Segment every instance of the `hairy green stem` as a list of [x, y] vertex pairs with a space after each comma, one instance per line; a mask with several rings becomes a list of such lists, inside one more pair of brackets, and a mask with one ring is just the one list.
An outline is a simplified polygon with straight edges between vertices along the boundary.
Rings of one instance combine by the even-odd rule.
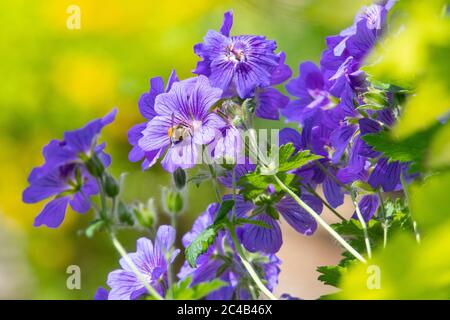
[[288, 194], [304, 209], [328, 232], [347, 250], [356, 258], [363, 263], [367, 262], [365, 258], [360, 254], [349, 244], [332, 228], [322, 219], [318, 213], [316, 213], [313, 209], [300, 199], [301, 198], [290, 189], [274, 174], [274, 178], [278, 185]]
[[[245, 255], [244, 251], [237, 238], [234, 225], [232, 223], [228, 226], [234, 244], [236, 248], [238, 254], [244, 266], [251, 277], [257, 286], [266, 296], [272, 300], [277, 300], [277, 298], [266, 288], [257, 274], [251, 265], [248, 261]], [[235, 169], [233, 166], [232, 171], [232, 199], [236, 204], [236, 182]], [[237, 206], [233, 205], [232, 210], [232, 220], [233, 222], [236, 216], [236, 207]]]
[[220, 193], [219, 188], [217, 183], [216, 174], [213, 166], [212, 165], [208, 165], [208, 167], [209, 171], [210, 171], [213, 188], [215, 192], [215, 195], [218, 202], [220, 203], [222, 202]]
[[[168, 268], [168, 286], [170, 289], [175, 281], [174, 280], [175, 276], [174, 275], [173, 264], [171, 263], [169, 263]], [[174, 230], [177, 230], [177, 221], [175, 213], [170, 215], [171, 225]], [[171, 296], [170, 299], [173, 299], [173, 296]]]
[[[149, 284], [133, 262], [128, 255], [126, 251], [120, 242], [115, 235], [113, 230], [111, 228], [107, 228], [108, 232], [111, 238], [112, 243], [118, 252], [129, 266], [137, 278], [141, 283], [147, 290], [151, 296], [158, 300], [164, 300], [164, 298]], [[104, 189], [103, 180], [102, 176], [101, 178], [97, 178], [98, 187], [99, 187], [101, 203], [100, 214], [101, 218], [107, 221], [114, 216], [116, 208], [116, 198], [113, 199], [113, 204], [111, 208], [110, 217], [108, 217], [107, 208], [106, 194]]]
[[239, 241], [238, 241], [234, 225], [231, 222], [228, 226], [233, 243], [240, 258], [242, 263], [253, 280], [258, 288], [271, 300], [278, 300], [273, 294], [263, 283], [256, 272], [251, 264], [247, 259], [243, 249]]
[[352, 201], [355, 207], [356, 214], [360, 222], [363, 229], [363, 231], [365, 242], [368, 258], [371, 259], [372, 255], [370, 241], [368, 233], [367, 225], [360, 210], [358, 203], [357, 203], [355, 195], [352, 192]]
[[388, 230], [389, 226], [385, 210], [384, 202], [380, 190], [377, 190], [377, 195], [379, 199], [380, 205], [383, 221], [382, 228], [383, 226], [383, 248], [386, 248], [387, 244], [388, 236]]
[[96, 178], [100, 193], [101, 208], [100, 213], [101, 218], [105, 220], [108, 220], [108, 217], [106, 209], [107, 207], [106, 196], [104, 188], [103, 181], [102, 177], [98, 177], [100, 178]]

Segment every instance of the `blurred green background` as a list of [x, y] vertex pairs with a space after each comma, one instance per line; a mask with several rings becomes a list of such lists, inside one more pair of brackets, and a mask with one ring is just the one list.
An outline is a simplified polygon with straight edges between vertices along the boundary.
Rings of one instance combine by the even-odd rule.
[[[137, 106], [139, 95], [148, 90], [149, 78], [160, 75], [166, 78], [174, 67], [181, 78], [189, 77], [198, 59], [192, 49], [194, 44], [200, 42], [208, 29], [217, 29], [221, 26], [223, 12], [232, 8], [235, 18], [232, 34], [261, 34], [277, 41], [279, 50], [286, 51], [288, 63], [296, 76], [298, 63], [304, 60], [318, 61], [325, 44], [325, 36], [335, 34], [350, 24], [359, 7], [370, 1], [340, 0], [304, 0], [190, 1], [182, 0], [160, 1], [149, 0], [135, 1], [52, 0], [34, 1], [17, 0], [0, 2], [0, 111], [0, 173], [0, 298], [91, 299], [96, 288], [105, 283], [108, 272], [118, 267], [117, 255], [103, 234], [89, 240], [78, 232], [88, 225], [93, 215], [82, 216], [69, 211], [62, 226], [55, 230], [32, 227], [32, 221], [44, 204], [26, 205], [21, 202], [21, 192], [26, 186], [26, 178], [31, 168], [42, 163], [41, 149], [51, 138], [61, 138], [65, 130], [77, 128], [92, 118], [101, 116], [116, 105], [119, 110], [118, 120], [104, 131], [103, 140], [107, 142], [107, 150], [113, 157], [112, 172], [116, 175], [124, 171], [128, 172], [123, 197], [126, 201], [144, 200], [151, 196], [159, 202], [161, 186], [169, 184], [170, 177], [157, 166], [148, 172], [142, 173], [139, 165], [127, 162], [128, 145], [126, 137], [127, 130], [134, 124], [141, 121]], [[179, 223], [181, 231], [187, 230], [193, 220], [214, 198], [209, 185], [203, 185], [198, 189], [194, 187], [189, 193], [189, 209]], [[73, 264], [80, 266], [82, 274], [82, 290], [67, 290], [66, 285], [66, 267]], [[71, 30], [66, 27], [68, 5], [78, 5], [81, 10], [81, 30]], [[134, 250], [135, 234], [123, 234], [128, 249]], [[279, 126], [281, 123], [259, 123], [265, 126]]]

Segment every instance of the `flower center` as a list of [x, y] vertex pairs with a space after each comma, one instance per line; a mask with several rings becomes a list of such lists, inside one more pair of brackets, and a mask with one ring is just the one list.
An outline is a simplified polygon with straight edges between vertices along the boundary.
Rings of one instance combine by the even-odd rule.
[[245, 61], [246, 57], [245, 56], [244, 50], [239, 48], [236, 48], [236, 46], [232, 44], [231, 44], [227, 46], [226, 51], [226, 56], [228, 60], [234, 62], [234, 63], [238, 63], [244, 61]]
[[177, 144], [183, 141], [191, 135], [191, 131], [189, 127], [183, 124], [178, 124], [168, 128], [167, 134], [173, 144]]

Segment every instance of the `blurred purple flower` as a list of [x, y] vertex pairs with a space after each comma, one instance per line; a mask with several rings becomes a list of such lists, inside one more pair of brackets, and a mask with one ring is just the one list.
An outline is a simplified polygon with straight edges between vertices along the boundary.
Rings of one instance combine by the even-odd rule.
[[32, 170], [28, 178], [30, 183], [34, 180], [42, 177], [56, 168], [60, 166], [75, 163], [81, 163], [95, 156], [97, 156], [106, 168], [111, 162], [111, 158], [103, 151], [106, 145], [105, 143], [97, 144], [98, 137], [103, 127], [113, 122], [117, 113], [117, 109], [115, 108], [102, 118], [93, 120], [80, 129], [65, 132], [62, 140], [51, 140], [43, 149], [43, 155], [45, 161], [43, 165]]
[[[379, 200], [377, 195], [364, 195], [358, 203], [358, 206], [362, 215], [364, 220], [367, 222], [371, 219], [376, 212], [378, 208], [379, 204]], [[351, 218], [358, 219], [356, 213], [356, 211]]]
[[108, 296], [109, 294], [108, 290], [102, 287], [99, 287], [96, 292], [94, 296], [94, 300], [108, 300]]
[[100, 166], [107, 167], [111, 162], [110, 157], [104, 152], [105, 144], [97, 144], [98, 136], [103, 127], [114, 120], [117, 110], [115, 109], [103, 118], [89, 122], [86, 126], [80, 129], [66, 132], [62, 141], [53, 140], [43, 148], [45, 163], [41, 166], [33, 169], [28, 178], [29, 185], [24, 191], [22, 196], [24, 203], [36, 203], [53, 196], [51, 201], [47, 203], [39, 215], [35, 218], [34, 226], [46, 225], [51, 228], [56, 228], [63, 222], [68, 204], [75, 211], [81, 213], [87, 212], [91, 206], [89, 197], [98, 193], [98, 186], [94, 177], [90, 174], [86, 164], [97, 158]]
[[69, 204], [73, 210], [79, 213], [85, 213], [90, 209], [91, 205], [89, 197], [98, 193], [98, 186], [96, 181], [85, 169], [74, 164], [70, 164], [61, 166], [31, 181], [30, 186], [25, 189], [23, 193], [23, 201], [26, 203], [36, 203], [50, 197], [55, 197], [48, 202], [40, 213], [35, 219], [33, 225], [36, 227], [42, 225], [52, 228], [56, 228], [63, 222], [67, 207]]

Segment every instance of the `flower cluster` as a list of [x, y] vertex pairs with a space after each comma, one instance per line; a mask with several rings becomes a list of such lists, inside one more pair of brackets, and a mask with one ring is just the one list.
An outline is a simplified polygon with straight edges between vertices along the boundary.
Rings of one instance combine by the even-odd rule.
[[[209, 294], [206, 298], [216, 300], [223, 300], [240, 299], [247, 300], [255, 297], [252, 281], [248, 275], [237, 254], [231, 239], [229, 232], [222, 231], [216, 238], [213, 244], [209, 247], [205, 253], [197, 258], [197, 268], [192, 268], [186, 260], [178, 275], [181, 280], [187, 277], [192, 277], [192, 284], [211, 281], [218, 278], [226, 282], [226, 286]], [[280, 271], [279, 266], [281, 262], [275, 255], [271, 254], [257, 253], [252, 256], [252, 262], [260, 273], [261, 278], [265, 280], [269, 290], [273, 290], [278, 283], [278, 276]], [[182, 240], [185, 247], [188, 247], [204, 230], [212, 225], [216, 217], [219, 207], [219, 203], [213, 203], [196, 219], [193, 225], [192, 230], [184, 235]]]
[[[114, 119], [116, 111], [90, 123], [81, 129], [65, 133], [63, 141], [51, 141], [44, 149], [45, 164], [31, 172], [28, 187], [23, 193], [24, 202], [32, 203], [54, 196], [35, 220], [35, 225], [60, 226], [69, 203], [76, 212], [84, 213], [90, 209], [93, 196], [100, 193], [101, 207], [87, 234], [97, 231], [107, 231], [122, 258], [120, 262], [121, 269], [110, 272], [107, 283], [111, 290], [100, 288], [94, 298], [134, 300], [149, 295], [156, 299], [177, 298], [180, 290], [189, 290], [189, 296], [211, 299], [258, 299], [262, 294], [273, 299], [281, 262], [276, 255], [283, 243], [280, 224], [284, 220], [300, 234], [310, 236], [321, 224], [356, 259], [365, 262], [365, 258], [331, 228], [320, 216], [325, 205], [344, 220], [335, 209], [342, 205], [346, 195], [351, 197], [362, 227], [380, 211], [381, 193], [402, 190], [404, 182], [416, 177], [410, 173], [410, 163], [393, 161], [366, 143], [364, 136], [388, 130], [395, 122], [400, 108], [393, 92], [375, 86], [362, 69], [365, 59], [386, 30], [386, 17], [395, 2], [390, 0], [364, 8], [358, 13], [352, 26], [326, 39], [327, 48], [322, 55], [319, 66], [309, 61], [300, 64], [298, 77], [289, 80], [285, 87], [293, 99], [281, 94], [275, 86], [291, 78], [291, 70], [285, 63], [284, 52], [276, 53], [276, 43], [258, 35], [230, 35], [233, 19], [232, 12], [226, 12], [220, 31], [208, 30], [203, 42], [195, 45], [194, 51], [201, 59], [193, 72], [196, 76], [181, 81], [173, 70], [166, 84], [160, 76], [150, 79], [150, 91], [141, 96], [138, 105], [145, 122], [133, 126], [128, 132], [128, 140], [132, 147], [128, 159], [133, 162], [142, 161], [142, 170], [150, 169], [161, 157], [161, 166], [174, 176], [174, 184], [166, 194], [164, 206], [174, 226], [160, 226], [156, 232], [153, 213], [145, 212], [143, 205], [131, 206], [119, 200], [119, 184], [104, 170], [112, 162], [97, 139], [102, 128]], [[173, 263], [180, 251], [175, 249], [177, 215], [183, 210], [187, 170], [201, 164], [207, 169], [189, 180], [199, 184], [210, 179], [215, 189], [218, 202], [212, 203], [195, 221], [191, 230], [182, 237], [186, 260], [178, 274], [179, 282], [175, 281]], [[242, 130], [252, 129], [252, 117], [277, 120], [281, 114], [290, 122], [296, 123], [301, 129], [285, 128], [280, 131], [278, 144], [272, 145], [267, 155], [248, 155], [256, 143], [252, 135], [242, 138]], [[139, 225], [156, 233], [155, 242], [143, 237], [137, 240], [137, 252], [127, 254], [116, 238], [116, 233], [122, 226], [133, 227]], [[195, 289], [206, 283], [211, 286], [208, 292]], [[272, 168], [274, 156], [280, 157], [278, 165]], [[223, 164], [222, 159], [232, 160]], [[321, 186], [325, 200], [320, 194]]]
[[[356, 181], [366, 182], [375, 190], [379, 189], [385, 192], [401, 190], [401, 174], [409, 180], [408, 164], [402, 164], [398, 161], [390, 162], [379, 153], [375, 151], [361, 139], [364, 135], [375, 133], [390, 127], [395, 122], [396, 106], [391, 96], [376, 92], [369, 82], [365, 73], [361, 69], [365, 58], [386, 30], [386, 16], [395, 1], [388, 1], [383, 4], [374, 4], [361, 10], [355, 18], [354, 24], [337, 35], [327, 38], [327, 48], [323, 53], [320, 62], [320, 67], [311, 62], [305, 62], [299, 65], [299, 76], [289, 81], [286, 87], [287, 91], [295, 97], [283, 111], [283, 115], [290, 121], [299, 123], [302, 128], [302, 135], [291, 132], [290, 138], [293, 143], [303, 149], [308, 149], [324, 157], [319, 164], [301, 168], [296, 174], [300, 176], [304, 185], [315, 188], [318, 184], [322, 184], [325, 198], [334, 209], [344, 203], [344, 194], [351, 193], [350, 185]], [[359, 204], [366, 220], [370, 219], [376, 211], [380, 201], [375, 193], [361, 197]], [[379, 95], [383, 105], [372, 106], [367, 102], [369, 95]]]

